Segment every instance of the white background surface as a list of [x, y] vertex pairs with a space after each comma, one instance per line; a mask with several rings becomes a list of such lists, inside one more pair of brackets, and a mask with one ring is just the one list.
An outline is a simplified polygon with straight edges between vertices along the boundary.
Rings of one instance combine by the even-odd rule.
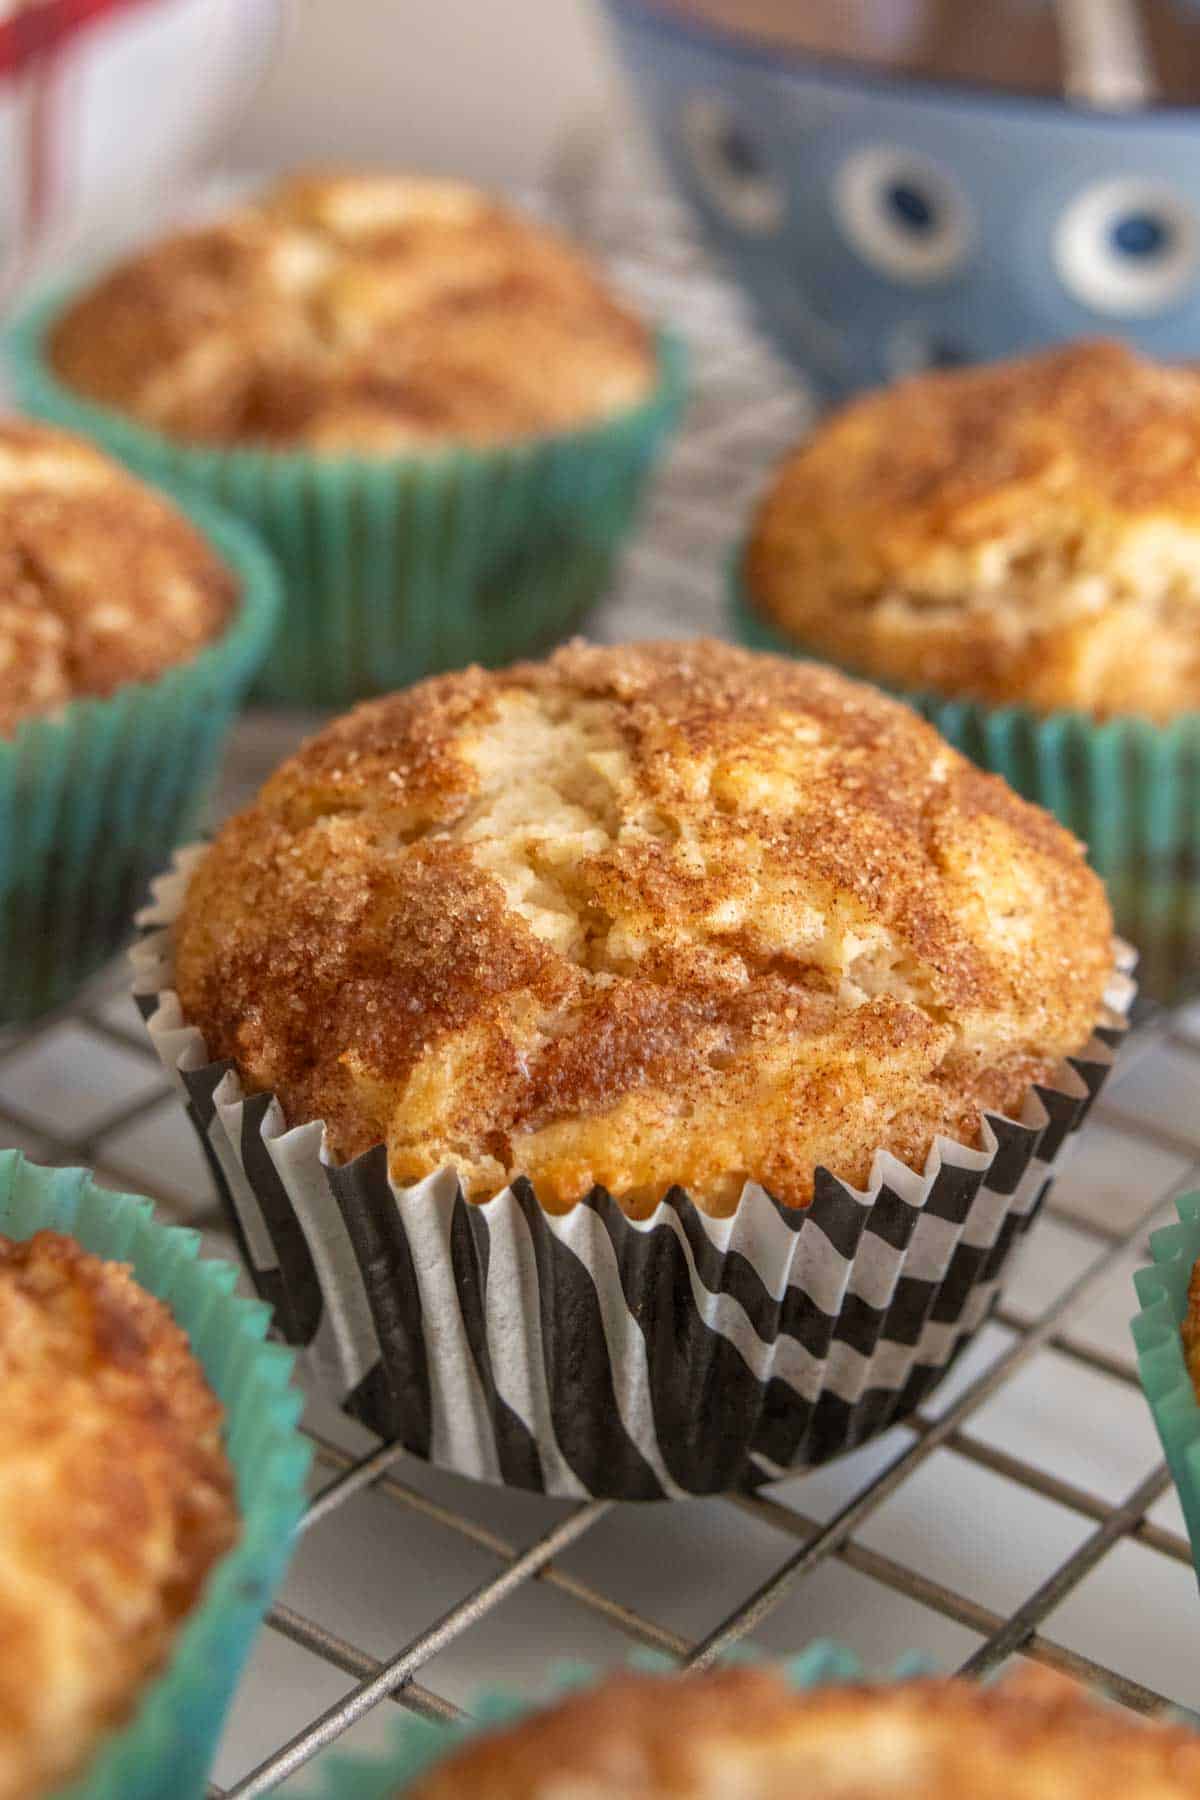
[[566, 144], [582, 132], [630, 133], [633, 120], [597, 0], [290, 0], [272, 70], [229, 149], [234, 162], [266, 168], [303, 159], [400, 161], [507, 186], [540, 183]]

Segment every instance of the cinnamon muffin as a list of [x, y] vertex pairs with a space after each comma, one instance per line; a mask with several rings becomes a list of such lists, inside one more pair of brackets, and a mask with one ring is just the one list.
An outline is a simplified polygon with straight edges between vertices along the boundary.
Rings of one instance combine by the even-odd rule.
[[818, 1166], [863, 1187], [881, 1146], [920, 1169], [939, 1134], [974, 1144], [985, 1112], [1018, 1113], [1031, 1088], [1089, 1040], [1114, 966], [1111, 921], [1102, 888], [1068, 833], [968, 763], [902, 705], [823, 668], [694, 641], [602, 649], [575, 643], [544, 663], [451, 675], [362, 707], [313, 738], [269, 780], [255, 804], [226, 824], [195, 870], [175, 932], [175, 981], [185, 1022], [199, 1028], [211, 1058], [232, 1058], [247, 1089], [276, 1091], [290, 1125], [321, 1118], [338, 1161], [385, 1143], [393, 1180], [406, 1183], [451, 1164], [470, 1198], [486, 1199], [523, 1174], [549, 1210], [566, 1209], [599, 1184], [636, 1216], [679, 1183], [707, 1210], [730, 1211], [749, 1179], [792, 1208], [809, 1203]]
[[1200, 1738], [1180, 1727], [1146, 1724], [1096, 1703], [1074, 1684], [1046, 1670], [1032, 1668], [987, 1689], [962, 1680], [922, 1680], [881, 1687], [833, 1686], [798, 1693], [771, 1670], [740, 1668], [678, 1679], [622, 1676], [505, 1729], [486, 1732], [401, 1791], [411, 1800], [547, 1800], [566, 1793], [648, 1800], [711, 1800], [736, 1793], [740, 1800], [779, 1800], [786, 1794], [828, 1800], [1046, 1800], [1181, 1800], [1200, 1791]]
[[487, 445], [572, 429], [638, 405], [656, 382], [653, 344], [645, 327], [614, 299], [584, 257], [550, 231], [464, 183], [404, 174], [296, 175], [222, 217], [169, 237], [123, 263], [68, 308], [50, 335], [50, 365], [67, 387], [179, 440], [226, 446], [255, 444], [374, 456], [452, 443]]
[[128, 683], [150, 681], [192, 656], [224, 632], [239, 596], [235, 577], [184, 514], [83, 440], [18, 418], [0, 418], [0, 736], [10, 737], [24, 719], [55, 712], [74, 698], [109, 695]]
[[127, 939], [131, 918], [151, 875], [195, 827], [236, 708], [271, 639], [280, 591], [275, 570], [250, 531], [204, 503], [167, 500], [76, 436], [19, 419], [0, 419], [0, 940], [0, 1023], [34, 1018], [63, 1000]]
[[32, 302], [3, 332], [13, 390], [25, 410], [88, 434], [150, 479], [216, 500], [259, 530], [284, 574], [288, 609], [258, 690], [277, 703], [338, 708], [471, 660], [499, 666], [562, 640], [606, 587], [658, 457], [683, 405], [683, 345], [631, 315], [580, 251], [497, 200], [463, 184], [413, 175], [364, 172], [296, 176], [220, 217], [157, 242], [74, 295], [50, 294]]
[[1157, 364], [1116, 343], [1092, 342], [1059, 347], [1020, 361], [920, 376], [855, 401], [834, 415], [782, 464], [753, 522], [743, 568], [746, 599], [767, 621], [798, 644], [890, 684], [994, 704], [1016, 703], [1041, 713], [1074, 708], [1099, 719], [1135, 714], [1163, 724], [1200, 707], [1200, 371]]
[[163, 1664], [210, 1571], [239, 1535], [233, 1474], [221, 1443], [223, 1412], [185, 1338], [163, 1303], [138, 1286], [127, 1267], [92, 1256], [70, 1237], [46, 1230], [21, 1243], [0, 1235], [0, 1739], [0, 1800], [30, 1800], [53, 1791], [87, 1761], [101, 1739], [132, 1711], [149, 1677]]

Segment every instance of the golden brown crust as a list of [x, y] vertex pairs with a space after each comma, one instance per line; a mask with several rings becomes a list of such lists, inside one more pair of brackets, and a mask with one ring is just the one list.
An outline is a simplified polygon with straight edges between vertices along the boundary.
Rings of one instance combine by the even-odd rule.
[[744, 563], [751, 603], [800, 644], [895, 685], [1041, 709], [1078, 708], [1100, 715], [1142, 713], [1161, 721], [1200, 706], [1200, 371], [1158, 365], [1113, 342], [1071, 345], [1020, 361], [921, 376], [856, 401], [837, 413], [783, 463], [758, 513]]
[[169, 237], [118, 267], [70, 308], [52, 334], [51, 361], [67, 385], [174, 437], [221, 444], [250, 443], [380, 455], [438, 443], [496, 443], [575, 427], [640, 403], [653, 383], [653, 355], [647, 330], [611, 296], [583, 256], [546, 229], [464, 184], [403, 175], [349, 173], [294, 177], [217, 221]]
[[1200, 1737], [1180, 1727], [1148, 1725], [1098, 1704], [1066, 1678], [1033, 1667], [986, 1689], [962, 1680], [917, 1680], [885, 1687], [830, 1687], [798, 1694], [773, 1670], [740, 1668], [678, 1678], [617, 1676], [593, 1691], [475, 1740], [404, 1791], [409, 1800], [550, 1800], [569, 1794], [584, 1800], [720, 1800], [735, 1793], [744, 1800], [966, 1800], [1179, 1800], [1200, 1791]]
[[707, 641], [605, 649], [573, 644], [544, 663], [446, 676], [360, 708], [310, 741], [270, 779], [256, 804], [226, 824], [192, 879], [176, 935], [176, 987], [213, 1056], [234, 1057], [249, 1087], [278, 1091], [290, 1122], [323, 1118], [340, 1159], [385, 1141], [397, 1180], [454, 1162], [472, 1196], [486, 1197], [523, 1172], [549, 1207], [566, 1207], [599, 1182], [636, 1212], [676, 1181], [714, 1209], [733, 1204], [749, 1176], [792, 1205], [808, 1203], [818, 1163], [862, 1185], [880, 1143], [920, 1167], [937, 1131], [974, 1141], [982, 1109], [1017, 1110], [1031, 1083], [1088, 1040], [1112, 966], [1111, 922], [1102, 890], [1069, 834], [952, 751], [907, 709], [832, 672]]
[[69, 1237], [45, 1231], [20, 1244], [0, 1235], [0, 1721], [0, 1800], [29, 1800], [52, 1789], [86, 1761], [99, 1738], [132, 1710], [147, 1679], [162, 1662], [210, 1569], [238, 1535], [233, 1479], [221, 1442], [222, 1411], [181, 1333], [162, 1304], [138, 1286], [126, 1268], [91, 1256]]
[[0, 736], [11, 735], [23, 719], [55, 711], [74, 697], [108, 695], [126, 683], [152, 679], [194, 655], [223, 631], [237, 598], [236, 580], [189, 521], [161, 497], [79, 438], [16, 418], [0, 418]]

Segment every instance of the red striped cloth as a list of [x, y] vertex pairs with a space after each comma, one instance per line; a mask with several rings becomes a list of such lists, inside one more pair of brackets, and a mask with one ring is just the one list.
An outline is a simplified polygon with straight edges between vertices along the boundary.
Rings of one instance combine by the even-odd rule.
[[18, 0], [18, 9], [13, 16], [0, 19], [0, 79], [19, 74], [37, 64], [50, 60], [70, 41], [98, 21], [116, 13], [147, 4], [150, 0], [35, 0], [22, 6]]
[[71, 121], [62, 117], [60, 71], [65, 56], [94, 28], [121, 13], [163, 0], [17, 0], [16, 11], [0, 19], [0, 99], [7, 87], [24, 99], [24, 153], [17, 156], [16, 238], [5, 267], [0, 268], [0, 299], [18, 282], [55, 213], [57, 196], [62, 185], [66, 135]]

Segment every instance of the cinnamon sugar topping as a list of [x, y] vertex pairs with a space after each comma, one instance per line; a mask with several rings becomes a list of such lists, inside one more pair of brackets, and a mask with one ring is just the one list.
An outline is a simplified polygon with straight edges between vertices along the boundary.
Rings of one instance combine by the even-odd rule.
[[1100, 716], [1141, 713], [1162, 722], [1200, 706], [1200, 370], [1159, 365], [1118, 343], [1094, 342], [1054, 348], [1024, 360], [922, 375], [855, 401], [834, 415], [783, 462], [755, 520], [744, 572], [752, 603], [798, 642], [891, 684], [1043, 709], [1079, 708]]
[[1030, 1085], [1088, 1040], [1112, 966], [1111, 924], [1102, 889], [1067, 832], [956, 754], [908, 710], [827, 670], [695, 641], [604, 649], [573, 644], [544, 663], [446, 676], [360, 708], [309, 742], [223, 830], [193, 877], [177, 933], [176, 975], [183, 1007], [215, 1056], [234, 1058], [250, 1088], [277, 1090], [290, 1122], [321, 1117], [339, 1159], [386, 1142], [394, 1177], [410, 1181], [450, 1161], [477, 1198], [527, 1174], [548, 1206], [567, 1206], [599, 1182], [636, 1213], [677, 1182], [715, 1210], [732, 1205], [749, 1176], [792, 1205], [807, 1203], [818, 1163], [863, 1184], [880, 1144], [919, 1167], [939, 1131], [973, 1141], [985, 1108], [1018, 1109]]
[[152, 679], [198, 652], [222, 631], [236, 601], [236, 582], [196, 529], [169, 503], [80, 439], [20, 419], [0, 419], [0, 736], [11, 735], [22, 719], [54, 711], [77, 696], [107, 696], [126, 683]]
[[570, 1794], [594, 1800], [726, 1800], [785, 1800], [1025, 1800], [1181, 1800], [1200, 1791], [1200, 1738], [1180, 1726], [1151, 1725], [1091, 1700], [1078, 1685], [1046, 1669], [1029, 1667], [989, 1688], [964, 1680], [917, 1680], [884, 1687], [830, 1686], [799, 1694], [769, 1668], [729, 1668], [683, 1677], [619, 1676], [505, 1729], [492, 1730], [458, 1750], [405, 1791], [410, 1800], [550, 1800]]
[[653, 355], [647, 330], [615, 301], [582, 256], [548, 230], [464, 184], [403, 175], [349, 174], [295, 177], [213, 223], [173, 235], [121, 265], [70, 308], [53, 333], [51, 361], [66, 384], [173, 437], [219, 444], [255, 443], [372, 455], [452, 442], [487, 444], [572, 428], [639, 404], [653, 385]]
[[43, 1231], [23, 1244], [0, 1236], [0, 1800], [28, 1800], [50, 1793], [88, 1759], [100, 1736], [124, 1720], [162, 1661], [214, 1562], [232, 1545], [238, 1530], [232, 1473], [221, 1442], [222, 1412], [186, 1342], [164, 1306], [137, 1285], [126, 1268], [90, 1256], [73, 1239]]

